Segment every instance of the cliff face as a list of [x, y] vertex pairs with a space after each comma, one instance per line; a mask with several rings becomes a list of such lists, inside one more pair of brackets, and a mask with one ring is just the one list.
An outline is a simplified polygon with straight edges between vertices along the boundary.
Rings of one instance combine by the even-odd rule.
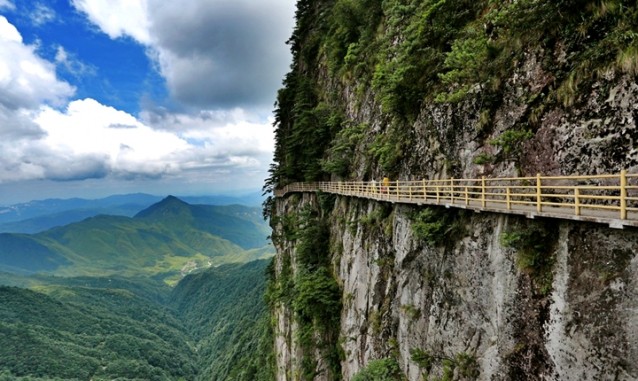
[[[451, 240], [434, 245], [415, 235], [413, 216], [420, 209], [401, 205], [386, 206], [373, 202], [337, 197], [328, 218], [331, 226], [329, 246], [333, 272], [342, 290], [338, 346], [343, 350], [340, 365], [343, 380], [349, 380], [374, 359], [395, 358], [408, 380], [421, 380], [423, 375], [443, 377], [447, 371], [458, 379], [501, 380], [593, 380], [608, 379], [629, 380], [638, 378], [638, 338], [636, 333], [638, 297], [638, 264], [635, 258], [638, 236], [635, 231], [614, 230], [602, 225], [557, 221], [535, 220], [492, 214], [456, 213], [446, 228], [456, 230]], [[301, 380], [304, 349], [299, 346], [293, 310], [280, 305], [275, 311], [277, 323], [277, 356], [280, 380]], [[551, 266], [539, 270], [533, 267], [523, 268], [521, 254], [514, 248], [503, 246], [503, 236], [514, 232], [531, 230], [549, 239], [541, 254], [551, 260]], [[278, 204], [279, 212], [299, 210], [304, 205], [319, 205], [315, 195], [288, 198]], [[321, 351], [316, 351], [315, 380], [339, 379], [324, 364]], [[280, 247], [276, 262], [281, 266], [283, 258], [295, 258], [295, 244], [288, 243]], [[429, 361], [417, 361], [420, 350], [430, 357]]]
[[[622, 169], [637, 172], [638, 66], [637, 6], [621, 1], [539, 1], [495, 2], [387, 1], [340, 1], [298, 2], [298, 25], [291, 42], [296, 61], [278, 98], [276, 163], [268, 186], [276, 187], [294, 181], [325, 179], [378, 179], [385, 176], [403, 179], [491, 176], [614, 173]], [[501, 380], [638, 380], [638, 259], [638, 233], [635, 229], [617, 230], [601, 225], [392, 204], [317, 194], [306, 194], [277, 199], [269, 205], [277, 254], [269, 295], [277, 333], [278, 380], [350, 380], [361, 371], [359, 379], [377, 379], [370, 375], [388, 374], [386, 379]]]

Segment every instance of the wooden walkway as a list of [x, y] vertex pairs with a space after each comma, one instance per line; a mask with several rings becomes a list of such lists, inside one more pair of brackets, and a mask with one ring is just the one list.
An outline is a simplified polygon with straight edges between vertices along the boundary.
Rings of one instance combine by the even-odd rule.
[[406, 181], [358, 181], [336, 182], [293, 183], [275, 191], [275, 197], [284, 197], [289, 193], [318, 191], [340, 195], [364, 198], [387, 202], [423, 205], [436, 205], [480, 211], [523, 215], [529, 218], [544, 217], [603, 223], [615, 228], [630, 226], [638, 227], [638, 174], [628, 174], [623, 171], [616, 175], [572, 176], [544, 176], [507, 178], [453, 179]]

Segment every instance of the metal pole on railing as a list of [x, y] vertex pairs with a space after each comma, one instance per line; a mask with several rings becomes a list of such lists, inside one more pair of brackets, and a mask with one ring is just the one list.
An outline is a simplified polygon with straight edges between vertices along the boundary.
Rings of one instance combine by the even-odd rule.
[[424, 178], [422, 181], [423, 194], [424, 200], [427, 200], [427, 188], [426, 181]]
[[536, 196], [537, 212], [542, 212], [542, 194], [541, 181], [541, 177], [540, 173], [537, 173], [536, 180], [537, 178], [536, 185]]
[[576, 186], [574, 189], [574, 202], [575, 214], [576, 216], [580, 216], [581, 209], [580, 206], [580, 189]]
[[450, 203], [453, 204], [454, 202], [454, 177], [450, 178]]
[[396, 180], [396, 191], [397, 201], [400, 197], [400, 191], [399, 184], [399, 180]]
[[482, 176], [481, 181], [481, 203], [483, 208], [487, 207], [486, 206], [486, 183], [485, 176]]
[[465, 205], [468, 206], [469, 204], [469, 196], [467, 183], [466, 182], [465, 191]]
[[506, 200], [507, 210], [511, 210], [511, 193], [509, 185], [507, 188], [506, 186]]
[[627, 181], [626, 170], [621, 170], [620, 175], [620, 219], [627, 219]]
[[434, 187], [436, 187], [436, 203], [439, 204], [440, 200], [440, 187], [438, 184]]

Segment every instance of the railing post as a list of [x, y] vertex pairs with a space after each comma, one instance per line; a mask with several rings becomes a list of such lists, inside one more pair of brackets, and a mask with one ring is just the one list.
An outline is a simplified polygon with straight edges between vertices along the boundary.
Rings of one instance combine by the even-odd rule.
[[436, 203], [439, 204], [440, 202], [440, 187], [438, 183], [436, 186], [435, 184], [436, 190]]
[[626, 170], [621, 170], [620, 175], [620, 219], [625, 220], [627, 217], [627, 181]]
[[485, 176], [482, 176], [481, 181], [481, 203], [483, 208], [487, 207], [486, 206], [486, 183]]
[[507, 188], [506, 186], [506, 200], [507, 210], [511, 210], [511, 193], [509, 185]]
[[424, 178], [422, 181], [423, 194], [424, 200], [427, 200], [427, 188], [426, 181]]
[[412, 200], [412, 186], [410, 185], [408, 185], [409, 200]]
[[396, 191], [397, 201], [400, 197], [400, 191], [399, 184], [399, 180], [396, 180], [396, 189], [397, 187]]
[[450, 203], [453, 204], [454, 202], [454, 177], [450, 178]]
[[574, 189], [574, 202], [575, 214], [576, 216], [580, 216], [581, 209], [580, 206], [580, 189], [576, 186]]
[[536, 180], [537, 178], [536, 185], [536, 200], [537, 208], [536, 208], [538, 213], [542, 212], [542, 194], [541, 181], [541, 177], [540, 173], [537, 173]]
[[466, 183], [465, 190], [465, 205], [468, 206], [469, 204], [469, 198], [468, 187]]

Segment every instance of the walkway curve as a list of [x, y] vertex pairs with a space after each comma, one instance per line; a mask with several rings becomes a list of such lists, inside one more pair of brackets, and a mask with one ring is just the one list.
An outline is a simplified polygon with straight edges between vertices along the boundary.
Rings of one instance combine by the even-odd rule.
[[615, 228], [630, 226], [638, 227], [638, 174], [630, 174], [623, 171], [615, 175], [572, 176], [546, 176], [499, 178], [422, 180], [349, 181], [331, 182], [292, 183], [274, 191], [275, 197], [284, 197], [289, 193], [321, 191], [327, 193], [370, 199], [387, 202], [423, 205], [436, 205], [482, 211], [523, 215], [529, 218], [544, 217], [603, 223]]

